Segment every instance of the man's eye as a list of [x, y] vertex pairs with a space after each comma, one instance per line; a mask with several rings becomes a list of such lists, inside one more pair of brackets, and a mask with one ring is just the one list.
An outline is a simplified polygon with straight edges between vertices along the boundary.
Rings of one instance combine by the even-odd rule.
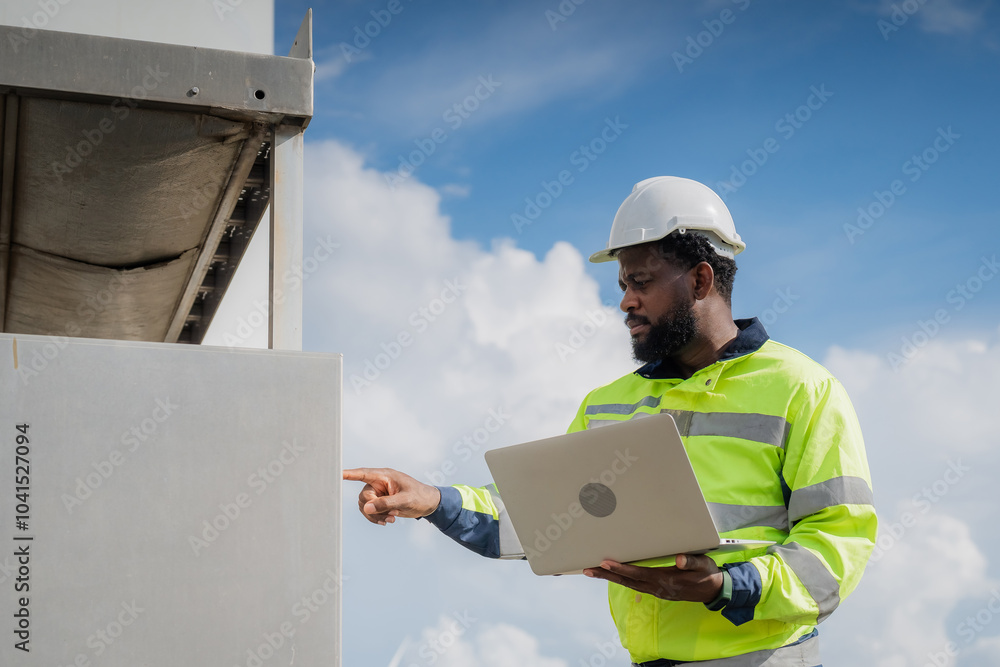
[[[641, 280], [629, 279], [629, 283], [635, 288], [643, 288], [650, 281], [646, 280]], [[624, 294], [627, 288], [627, 283], [619, 283], [619, 287]]]

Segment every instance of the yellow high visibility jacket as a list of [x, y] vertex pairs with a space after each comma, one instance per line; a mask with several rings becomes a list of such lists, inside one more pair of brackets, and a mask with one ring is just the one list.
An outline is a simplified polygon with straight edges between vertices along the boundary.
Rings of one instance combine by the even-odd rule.
[[[798, 351], [769, 340], [761, 324], [755, 319], [736, 321], [741, 333], [720, 360], [683, 380], [662, 361], [648, 365], [588, 394], [568, 430], [575, 431], [666, 411], [675, 417], [695, 472], [722, 536], [775, 541], [770, 548], [713, 555], [713, 559], [727, 570], [733, 582], [732, 600], [720, 611], [709, 611], [703, 603], [666, 601], [609, 583], [609, 604], [623, 645], [637, 664], [662, 658], [686, 661], [709, 660], [792, 644], [815, 629], [857, 586], [875, 542], [877, 526], [869, 472], [858, 420], [843, 387], [827, 370]], [[519, 551], [495, 488], [458, 487], [442, 487], [442, 505], [428, 519], [457, 541], [487, 556], [512, 557]], [[642, 563], [650, 566], [674, 564], [671, 558]]]

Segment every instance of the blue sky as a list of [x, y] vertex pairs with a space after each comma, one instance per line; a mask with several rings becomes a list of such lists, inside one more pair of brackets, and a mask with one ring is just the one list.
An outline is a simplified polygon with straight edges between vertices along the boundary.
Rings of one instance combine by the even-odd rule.
[[[994, 235], [1000, 212], [995, 196], [1000, 10], [989, 0], [807, 2], [583, 2], [558, 22], [559, 2], [411, 2], [356, 2], [277, 1], [276, 52], [285, 53], [308, 6], [314, 7], [316, 114], [307, 132], [305, 250], [308, 257], [322, 238], [338, 246], [305, 283], [305, 348], [345, 354], [344, 464], [394, 466], [427, 480], [450, 462], [459, 469], [448, 483], [489, 481], [480, 457], [460, 458], [452, 445], [498, 410], [509, 416], [484, 449], [562, 432], [587, 390], [633, 369], [618, 315], [614, 265], [588, 265], [585, 257], [604, 246], [614, 213], [635, 182], [656, 175], [690, 176], [723, 192], [748, 250], [740, 256], [733, 308], [737, 316], [761, 315], [772, 337], [807, 352], [837, 374], [851, 393], [865, 432], [883, 530], [913, 515], [916, 522], [881, 538], [884, 548], [855, 595], [822, 628], [826, 664], [918, 665], [944, 652], [946, 664], [993, 665], [1000, 643], [989, 591], [998, 584], [997, 539], [983, 528], [995, 522], [993, 483], [1000, 443], [990, 420], [1000, 389], [1000, 289]], [[344, 664], [566, 666], [592, 662], [611, 632], [603, 590], [591, 581], [539, 579], [518, 563], [489, 563], [448, 543], [422, 522], [375, 529], [351, 511], [357, 487], [345, 488]], [[419, 316], [457, 279], [459, 299], [418, 327]], [[589, 321], [602, 321], [568, 359], [553, 352]], [[545, 205], [531, 224], [516, 228], [512, 215], [525, 215], [526, 199]], [[567, 185], [549, 201], [543, 193], [563, 170]], [[422, 163], [400, 179], [400, 157]], [[963, 618], [979, 613], [981, 628], [970, 634]], [[441, 637], [453, 642], [445, 652], [426, 652]], [[453, 617], [476, 618], [449, 635]], [[859, 207], [873, 216], [858, 232]], [[937, 483], [931, 503], [918, 497]], [[371, 42], [353, 41], [368, 26]], [[620, 650], [607, 664], [627, 664]], [[955, 481], [954, 466], [970, 468]]]
[[[996, 8], [989, 3], [928, 2], [899, 26], [879, 3], [712, 2], [696, 3], [582, 3], [563, 21], [550, 23], [544, 11], [558, 11], [558, 3], [415, 3], [402, 0], [400, 13], [375, 33], [371, 12], [385, 11], [387, 3], [347, 2], [315, 4], [316, 114], [308, 139], [336, 138], [363, 152], [372, 167], [389, 172], [437, 127], [449, 135], [413, 174], [436, 189], [456, 185], [467, 196], [446, 196], [441, 210], [451, 217], [454, 236], [487, 244], [496, 237], [513, 236], [521, 247], [541, 255], [558, 239], [589, 252], [605, 244], [609, 219], [634, 182], [655, 174], [678, 174], [717, 186], [772, 137], [780, 147], [727, 201], [750, 250], [742, 258], [735, 308], [739, 315], [759, 312], [773, 292], [793, 285], [801, 315], [782, 322], [778, 331], [814, 354], [832, 342], [891, 345], [906, 327], [937, 308], [948, 291], [974, 271], [999, 209], [989, 196], [1000, 139], [994, 124], [1000, 38]], [[574, 183], [521, 234], [510, 220], [563, 169], [573, 171]], [[862, 236], [849, 243], [844, 228], [897, 178], [907, 190]], [[629, 126], [582, 174], [569, 158], [598, 135], [608, 117]], [[475, 91], [479, 76], [491, 76], [501, 84], [455, 131], [442, 114]], [[941, 127], [960, 137], [914, 182], [902, 165], [932, 145]], [[276, 44], [288, 44], [308, 3], [278, 2]], [[807, 102], [814, 85], [833, 93], [800, 127], [778, 122]], [[964, 326], [991, 328], [987, 299], [997, 303], [996, 291], [962, 314]], [[377, 34], [346, 63], [343, 45], [361, 45], [356, 28]], [[616, 289], [605, 266], [591, 269], [609, 300]], [[708, 44], [694, 61], [677, 63], [673, 54], [697, 55], [687, 38]], [[730, 24], [721, 23], [720, 14], [728, 9]]]

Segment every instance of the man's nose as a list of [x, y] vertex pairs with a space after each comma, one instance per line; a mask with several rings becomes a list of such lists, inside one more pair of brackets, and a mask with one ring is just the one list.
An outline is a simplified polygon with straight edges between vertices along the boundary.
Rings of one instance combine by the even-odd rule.
[[627, 287], [620, 302], [619, 309], [626, 313], [638, 306], [637, 300], [634, 292], [631, 287]]

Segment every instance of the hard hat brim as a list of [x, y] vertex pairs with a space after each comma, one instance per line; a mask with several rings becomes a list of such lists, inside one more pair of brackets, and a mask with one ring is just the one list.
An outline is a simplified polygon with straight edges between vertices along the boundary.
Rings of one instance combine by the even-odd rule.
[[589, 260], [592, 263], [603, 263], [616, 260], [614, 254], [618, 249], [604, 249], [590, 255]]
[[[732, 244], [721, 241], [721, 239], [712, 239], [711, 234], [701, 230], [686, 230], [691, 233], [697, 233], [708, 239], [716, 251], [720, 256], [732, 259], [746, 248], [742, 241], [737, 244]], [[647, 244], [657, 243], [663, 239], [654, 239], [652, 240], [646, 240], [636, 243], [623, 245], [612, 248], [608, 248], [594, 253], [590, 255], [589, 260], [592, 263], [603, 263], [615, 260], [618, 252], [626, 248]], [[727, 248], [730, 252], [726, 252]]]

